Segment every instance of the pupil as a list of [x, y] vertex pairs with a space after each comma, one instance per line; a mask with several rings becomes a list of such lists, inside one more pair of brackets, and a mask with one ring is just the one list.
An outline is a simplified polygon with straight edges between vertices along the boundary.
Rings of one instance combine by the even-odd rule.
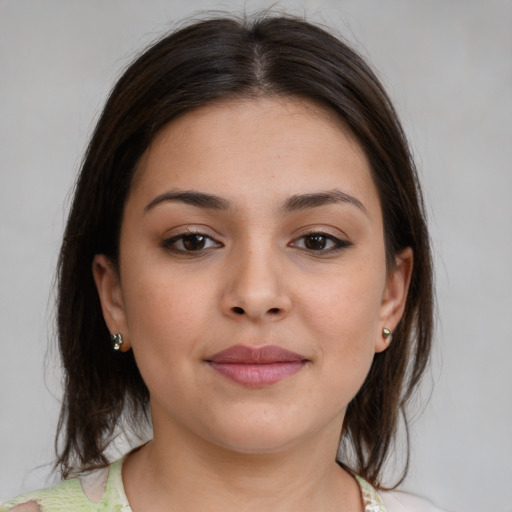
[[306, 238], [306, 246], [308, 249], [317, 250], [324, 249], [326, 244], [326, 241], [324, 236], [320, 235], [311, 235]]
[[183, 242], [184, 248], [191, 251], [195, 250], [199, 250], [203, 248], [205, 244], [205, 237], [201, 235], [189, 235], [185, 237], [184, 236]]

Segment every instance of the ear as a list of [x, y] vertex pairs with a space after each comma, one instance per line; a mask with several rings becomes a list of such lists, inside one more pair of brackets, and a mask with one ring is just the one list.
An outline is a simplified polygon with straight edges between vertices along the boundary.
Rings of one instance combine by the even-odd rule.
[[413, 250], [408, 246], [395, 257], [395, 264], [388, 274], [380, 308], [380, 320], [375, 349], [376, 352], [380, 352], [386, 349], [392, 340], [392, 335], [386, 339], [383, 335], [383, 328], [389, 329], [393, 333], [403, 314], [407, 300], [407, 296], [413, 268]]
[[125, 313], [122, 292], [120, 284], [118, 272], [108, 257], [102, 254], [98, 254], [94, 256], [92, 268], [93, 276], [99, 296], [104, 319], [111, 334], [121, 333], [123, 337], [123, 343], [120, 350], [124, 352], [130, 349], [130, 342]]

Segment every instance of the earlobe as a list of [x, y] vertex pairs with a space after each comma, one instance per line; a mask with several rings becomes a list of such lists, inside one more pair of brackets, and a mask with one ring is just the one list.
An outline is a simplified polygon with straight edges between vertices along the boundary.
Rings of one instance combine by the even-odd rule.
[[103, 316], [111, 335], [122, 334], [123, 343], [120, 347], [120, 351], [127, 351], [130, 347], [128, 330], [126, 320], [122, 293], [117, 270], [109, 258], [105, 255], [101, 254], [96, 254], [93, 260], [92, 272], [100, 300]]
[[379, 333], [376, 343], [376, 352], [380, 352], [386, 349], [392, 341], [392, 335], [404, 312], [413, 268], [413, 252], [411, 248], [407, 247], [395, 256], [395, 266], [389, 271], [381, 304]]

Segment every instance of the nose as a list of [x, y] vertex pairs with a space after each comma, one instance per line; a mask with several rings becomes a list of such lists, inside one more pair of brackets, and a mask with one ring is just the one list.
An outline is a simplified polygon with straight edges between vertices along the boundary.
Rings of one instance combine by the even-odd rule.
[[258, 251], [247, 251], [236, 255], [236, 260], [231, 263], [227, 272], [226, 284], [221, 300], [223, 313], [233, 318], [246, 318], [252, 321], [275, 321], [286, 317], [290, 310], [292, 302], [285, 283], [285, 277], [279, 256], [269, 251], [256, 250]]

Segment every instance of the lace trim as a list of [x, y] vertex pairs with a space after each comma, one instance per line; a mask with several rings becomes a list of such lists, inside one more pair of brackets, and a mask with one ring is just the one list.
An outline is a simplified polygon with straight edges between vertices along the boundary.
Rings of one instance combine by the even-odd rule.
[[361, 489], [363, 497], [363, 501], [365, 506], [364, 512], [388, 512], [384, 505], [376, 490], [367, 482], [362, 478], [357, 475], [354, 475]]

